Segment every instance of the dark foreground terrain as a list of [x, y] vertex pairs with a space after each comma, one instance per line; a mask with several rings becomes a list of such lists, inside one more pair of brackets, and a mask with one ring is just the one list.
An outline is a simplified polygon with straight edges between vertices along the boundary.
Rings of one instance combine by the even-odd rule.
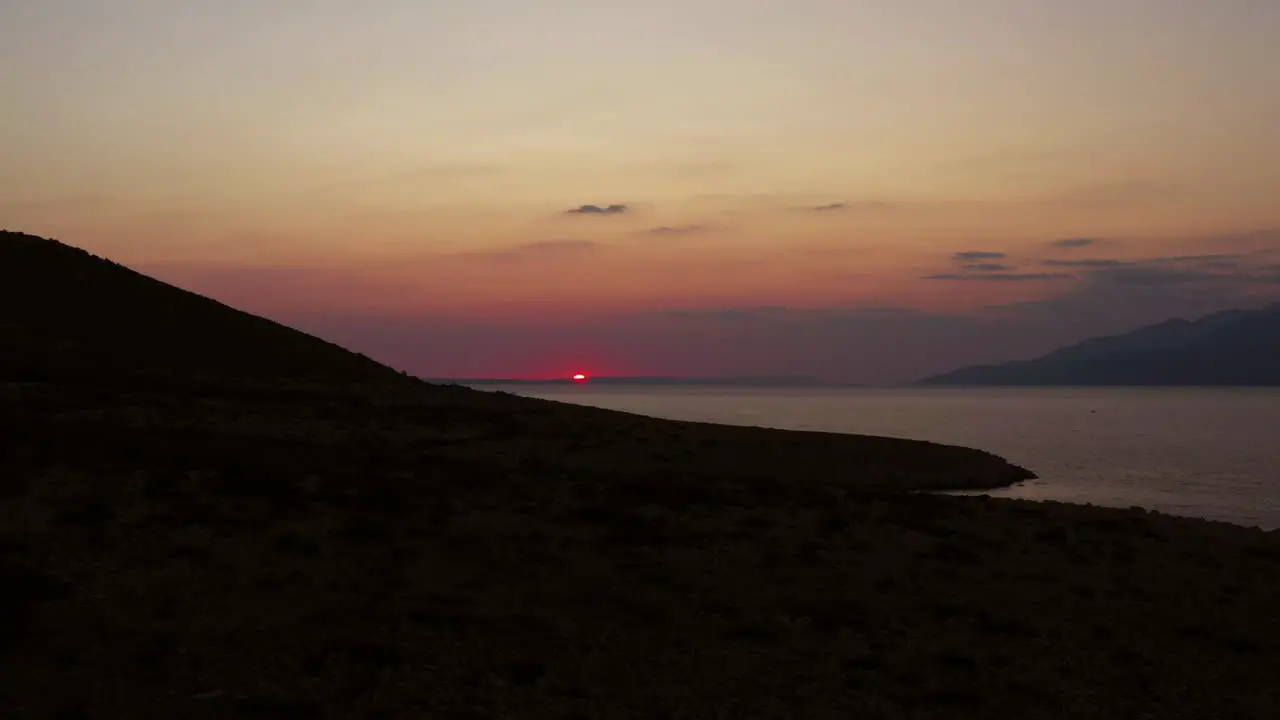
[[[914, 442], [680, 423], [420, 383], [316, 340], [257, 319], [244, 331], [257, 339], [234, 346], [241, 315], [198, 299], [47, 240], [17, 252], [41, 257], [43, 282], [97, 307], [99, 323], [59, 325], [57, 303], [0, 307], [0, 587], [0, 718], [817, 717], [1273, 718], [1280, 715], [1280, 534], [1123, 510], [914, 494], [910, 490], [998, 486], [1028, 473], [980, 451]], [[118, 332], [137, 334], [131, 351], [107, 332], [121, 297], [138, 298]], [[203, 323], [183, 324], [170, 307], [208, 313]], [[0, 289], [13, 262], [0, 235]], [[167, 323], [162, 339], [133, 329]], [[110, 373], [90, 362], [101, 343]], [[184, 350], [147, 349], [168, 341]]]

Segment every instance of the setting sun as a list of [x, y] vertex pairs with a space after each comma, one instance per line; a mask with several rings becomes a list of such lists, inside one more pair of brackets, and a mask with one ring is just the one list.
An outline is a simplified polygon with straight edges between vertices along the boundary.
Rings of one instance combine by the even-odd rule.
[[572, 376], [572, 379], [577, 382], [582, 382], [586, 380], [587, 376], [582, 373], [577, 373]]

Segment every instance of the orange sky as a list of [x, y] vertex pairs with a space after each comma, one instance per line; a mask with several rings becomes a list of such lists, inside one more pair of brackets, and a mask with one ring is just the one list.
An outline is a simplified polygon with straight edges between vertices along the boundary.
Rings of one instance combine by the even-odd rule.
[[[1091, 238], [1073, 257], [1133, 261], [1219, 251], [1248, 257], [1209, 273], [1245, 279], [1197, 304], [1151, 304], [1150, 315], [1265, 297], [1280, 218], [1279, 4], [1268, 0], [1001, 1], [868, 3], [839, 0], [651, 2], [472, 0], [466, 3], [228, 1], [209, 7], [156, 0], [44, 0], [0, 7], [0, 225], [61, 239], [251, 310], [282, 318], [305, 317], [323, 334], [327, 317], [428, 318], [505, 328], [580, 324], [669, 311], [780, 306], [812, 311], [893, 306], [929, 313], [975, 313], [995, 305], [1060, 298], [1095, 280], [1101, 266], [1046, 269], [1055, 239]], [[952, 256], [963, 251], [999, 252], [1004, 270], [964, 268]], [[455, 367], [437, 354], [403, 360], [428, 373]], [[510, 373], [541, 362], [535, 350], [514, 351]], [[625, 212], [569, 213], [575, 208], [618, 204]], [[1018, 276], [994, 280], [947, 279], [973, 273]], [[866, 372], [887, 376], [888, 360]]]

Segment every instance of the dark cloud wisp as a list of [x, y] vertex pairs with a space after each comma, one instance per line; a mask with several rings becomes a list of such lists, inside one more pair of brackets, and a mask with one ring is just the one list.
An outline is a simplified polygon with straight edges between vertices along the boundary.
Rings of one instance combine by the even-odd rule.
[[815, 206], [811, 207], [810, 209], [815, 212], [825, 212], [842, 210], [847, 209], [848, 204], [844, 202], [840, 202], [838, 203], [833, 203]]
[[1089, 238], [1068, 238], [1052, 241], [1049, 245], [1059, 248], [1077, 248], [1090, 246], [1096, 244], [1096, 240]]
[[1073, 280], [1077, 279], [1074, 275], [1063, 273], [1015, 273], [993, 272], [977, 274], [947, 273], [922, 276], [923, 280], [958, 281], [1009, 282], [1025, 282], [1063, 280]]
[[574, 252], [596, 249], [599, 245], [596, 241], [568, 239], [564, 240], [551, 240], [531, 242], [518, 246], [516, 250], [523, 253]]
[[623, 204], [612, 204], [607, 206], [589, 205], [584, 205], [565, 211], [568, 214], [621, 214], [626, 213], [629, 209], [627, 205]]
[[1048, 259], [1040, 261], [1042, 265], [1056, 267], [1087, 268], [1109, 268], [1126, 266], [1132, 264], [1128, 262], [1114, 259], [1091, 258], [1087, 259], [1071, 260]]
[[703, 225], [691, 224], [693, 225], [667, 226], [662, 226], [651, 228], [645, 232], [648, 234], [655, 235], [684, 235], [695, 234], [705, 232], [708, 228]]
[[1199, 264], [1233, 262], [1244, 259], [1244, 256], [1239, 254], [1202, 254], [1200, 255], [1188, 255], [1168, 256], [1153, 258], [1150, 262], [1161, 264]]
[[953, 259], [960, 262], [972, 262], [990, 260], [999, 260], [1007, 258], [1007, 254], [1002, 252], [980, 251], [964, 251], [953, 254]]
[[1083, 274], [1087, 286], [1094, 288], [1150, 289], [1155, 288], [1187, 288], [1224, 298], [1231, 297], [1250, 285], [1269, 285], [1275, 282], [1275, 275], [1256, 263], [1251, 263], [1248, 255], [1215, 253], [1214, 254], [1176, 255], [1121, 260], [1100, 258], [1087, 258], [1076, 260], [1046, 259], [1040, 261], [1043, 266], [1074, 269]]
[[944, 272], [920, 276], [923, 280], [946, 281], [1020, 282], [1066, 279], [1074, 279], [1074, 276], [1060, 273], [1024, 273], [1016, 272], [1016, 265], [992, 261], [1003, 260], [1008, 257], [1005, 252], [985, 251], [959, 251], [951, 256], [951, 261], [959, 266], [959, 272]]

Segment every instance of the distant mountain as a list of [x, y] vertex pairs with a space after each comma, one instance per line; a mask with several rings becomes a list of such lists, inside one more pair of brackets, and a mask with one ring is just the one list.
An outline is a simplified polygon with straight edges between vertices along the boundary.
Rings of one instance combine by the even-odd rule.
[[1235, 310], [1216, 313], [1194, 321], [1175, 319], [1120, 335], [1091, 339], [1032, 360], [967, 367], [919, 381], [924, 385], [981, 385], [1168, 386], [1280, 386], [1280, 303], [1256, 310]]
[[252, 381], [299, 381], [335, 383], [420, 383], [370, 359], [312, 336], [147, 277], [121, 265], [60, 242], [18, 232], [0, 231], [0, 381], [138, 376], [199, 379], [228, 377]]

